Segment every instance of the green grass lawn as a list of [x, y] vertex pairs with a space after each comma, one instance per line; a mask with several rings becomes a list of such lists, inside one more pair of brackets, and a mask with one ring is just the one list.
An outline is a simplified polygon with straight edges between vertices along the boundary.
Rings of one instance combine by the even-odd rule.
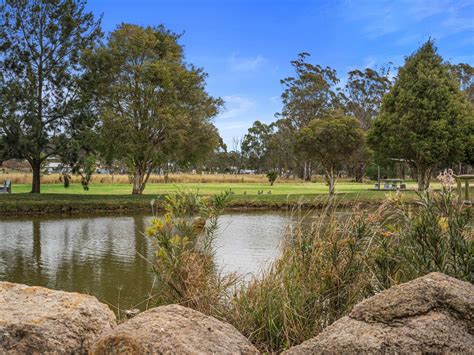
[[[151, 210], [150, 202], [153, 198], [180, 190], [188, 190], [197, 191], [204, 195], [219, 193], [230, 189], [233, 193], [230, 200], [230, 207], [262, 207], [275, 208], [298, 204], [313, 206], [323, 205], [328, 197], [328, 187], [323, 183], [283, 183], [272, 186], [268, 184], [244, 183], [181, 183], [177, 184], [148, 184], [143, 196], [131, 196], [131, 184], [92, 184], [89, 191], [84, 191], [80, 184], [72, 184], [67, 189], [61, 184], [43, 184], [41, 188], [42, 194], [30, 194], [31, 185], [13, 185], [11, 194], [0, 194], [0, 214], [56, 213], [81, 212], [112, 211]], [[349, 182], [341, 182], [336, 185], [336, 192], [338, 200], [343, 204], [351, 204], [359, 202], [371, 205], [381, 203], [389, 192], [385, 191], [369, 191], [374, 185]], [[412, 198], [415, 194], [408, 191], [403, 193], [406, 199]], [[416, 187], [415, 183], [410, 183], [407, 188], [412, 189]], [[264, 191], [259, 196], [258, 191]]]
[[[265, 196], [270, 190], [272, 195], [287, 195], [328, 194], [328, 187], [323, 183], [289, 183], [275, 184], [273, 187], [268, 184], [246, 183], [179, 183], [177, 184], [147, 184], [144, 194], [153, 195], [164, 194], [177, 191], [177, 189], [198, 191], [203, 194], [212, 194], [231, 189], [237, 195], [257, 195], [257, 191], [263, 191]], [[91, 184], [89, 191], [84, 191], [80, 184], [72, 184], [66, 189], [62, 184], [43, 184], [41, 187], [41, 192], [47, 194], [69, 194], [92, 195], [126, 195], [131, 194], [132, 186], [129, 184]], [[379, 194], [382, 192], [374, 191], [370, 192], [369, 189], [373, 188], [373, 184], [364, 184], [349, 182], [342, 182], [336, 185], [336, 193], [361, 193], [365, 195], [372, 193]], [[31, 185], [27, 184], [13, 185], [13, 193], [28, 193], [31, 189]], [[409, 182], [408, 189], [415, 189], [417, 184]]]

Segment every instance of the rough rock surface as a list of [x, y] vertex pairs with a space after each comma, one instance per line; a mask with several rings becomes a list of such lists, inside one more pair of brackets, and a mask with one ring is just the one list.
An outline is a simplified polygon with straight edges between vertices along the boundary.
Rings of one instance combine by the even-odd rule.
[[113, 312], [105, 305], [101, 303], [93, 296], [52, 290], [41, 287], [34, 287], [6, 282], [0, 282], [0, 354], [18, 354], [45, 353], [49, 352], [60, 353], [86, 353], [91, 345], [103, 331], [110, 331], [116, 324], [116, 318]]
[[316, 337], [288, 350], [284, 354], [345, 353], [425, 353], [429, 352], [440, 353], [474, 353], [474, 285], [437, 273], [432, 273], [407, 283], [390, 288], [356, 305], [350, 314], [335, 322]]
[[133, 354], [161, 354], [165, 353], [182, 354], [254, 354], [258, 353], [251, 343], [231, 325], [223, 322], [194, 310], [177, 305], [170, 305], [150, 309], [117, 326], [112, 332], [101, 337], [92, 348], [92, 354], [116, 354], [120, 353]]

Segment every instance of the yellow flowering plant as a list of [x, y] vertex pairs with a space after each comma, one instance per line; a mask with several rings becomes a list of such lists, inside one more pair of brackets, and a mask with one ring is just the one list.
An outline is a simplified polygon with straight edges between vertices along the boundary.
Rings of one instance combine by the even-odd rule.
[[224, 193], [210, 197], [204, 197], [195, 192], [179, 192], [166, 196], [163, 202], [164, 216], [154, 216], [145, 231], [146, 235], [152, 239], [155, 249], [155, 259], [152, 264], [152, 269], [158, 280], [156, 299], [157, 304], [179, 303], [209, 313], [213, 303], [217, 303], [215, 298], [223, 292], [216, 292], [216, 288], [232, 284], [231, 279], [223, 280], [218, 273], [214, 261], [214, 249], [213, 240], [218, 228], [218, 218], [224, 209], [229, 193]]

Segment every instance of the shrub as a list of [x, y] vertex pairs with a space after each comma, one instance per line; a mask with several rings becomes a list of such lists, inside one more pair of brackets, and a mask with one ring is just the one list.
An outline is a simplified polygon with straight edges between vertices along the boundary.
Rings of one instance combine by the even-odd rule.
[[472, 209], [459, 204], [453, 188], [454, 181], [451, 171], [441, 175], [441, 182], [444, 190], [438, 193], [431, 191], [419, 194], [415, 204], [405, 204], [398, 193], [386, 201], [378, 211], [379, 216], [373, 220], [378, 222], [371, 227], [379, 232], [374, 234], [373, 273], [376, 277], [380, 287], [386, 288], [399, 283], [408, 281], [431, 272], [436, 271], [467, 281], [472, 281], [471, 274], [474, 270], [474, 237], [472, 227]]
[[273, 186], [278, 177], [278, 172], [274, 171], [271, 171], [266, 174], [266, 175], [271, 186]]
[[352, 213], [343, 218], [337, 213], [338, 205], [333, 199], [310, 224], [304, 216], [287, 230], [280, 255], [263, 274], [254, 276], [250, 282], [237, 284], [236, 275], [222, 275], [216, 269], [214, 261], [213, 237], [217, 227], [217, 221], [228, 194], [219, 195], [206, 199], [194, 193], [179, 193], [166, 198], [165, 205], [166, 214], [163, 221], [155, 217], [147, 232], [155, 241], [157, 258], [153, 269], [160, 282], [158, 289], [158, 303], [179, 303], [230, 322], [263, 352], [278, 352], [315, 336], [334, 321], [348, 313], [357, 302], [384, 289], [435, 271], [473, 282], [471, 275], [474, 269], [474, 236], [472, 228], [473, 216], [470, 208], [458, 204], [451, 178], [445, 174], [442, 192], [429, 191], [420, 193], [415, 204], [405, 204], [398, 194], [391, 195], [376, 211], [366, 211], [355, 205]]
[[365, 259], [367, 255], [367, 230], [364, 225], [359, 223], [362, 219], [351, 219], [344, 222], [337, 220], [336, 205], [329, 206], [310, 227], [305, 226], [304, 222], [298, 223], [296, 227], [288, 231], [281, 255], [261, 277], [254, 278], [248, 285], [242, 286], [233, 301], [228, 320], [263, 351], [272, 352], [282, 350], [314, 336], [331, 323], [345, 314], [359, 301], [369, 294], [369, 290], [366, 275]]
[[165, 212], [164, 218], [153, 217], [150, 225], [146, 230], [146, 234], [153, 239], [156, 253], [156, 257], [152, 269], [158, 280], [157, 292], [154, 298], [158, 305], [176, 303], [195, 309], [207, 314], [217, 315], [220, 310], [219, 305], [223, 302], [228, 290], [235, 282], [234, 275], [221, 275], [216, 268], [214, 260], [214, 247], [213, 243], [214, 235], [218, 227], [218, 218], [224, 207], [229, 193], [218, 194], [208, 198], [200, 196], [196, 193], [179, 192], [164, 198], [163, 205]]

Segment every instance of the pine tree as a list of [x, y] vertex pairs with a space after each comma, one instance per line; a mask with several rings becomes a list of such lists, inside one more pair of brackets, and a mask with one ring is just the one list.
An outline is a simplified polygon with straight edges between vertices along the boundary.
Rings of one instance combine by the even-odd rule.
[[437, 52], [432, 40], [429, 40], [417, 51], [406, 59], [404, 66], [400, 68], [394, 85], [390, 92], [384, 96], [380, 113], [374, 122], [369, 132], [368, 140], [379, 160], [394, 158], [405, 159], [416, 170], [419, 190], [423, 191], [428, 187], [432, 170], [439, 165], [463, 161], [474, 122], [473, 112], [466, 95], [460, 91], [458, 82], [450, 73], [449, 66]]
[[101, 35], [100, 24], [91, 13], [85, 12], [85, 0], [5, 0], [0, 3], [0, 99], [0, 137], [3, 142], [3, 154], [7, 158], [16, 158], [25, 159], [30, 163], [33, 173], [32, 193], [40, 193], [41, 164], [50, 156], [60, 154], [65, 140], [75, 130], [81, 127], [84, 119], [80, 80], [82, 69], [80, 64], [82, 52], [88, 48], [92, 48]]

